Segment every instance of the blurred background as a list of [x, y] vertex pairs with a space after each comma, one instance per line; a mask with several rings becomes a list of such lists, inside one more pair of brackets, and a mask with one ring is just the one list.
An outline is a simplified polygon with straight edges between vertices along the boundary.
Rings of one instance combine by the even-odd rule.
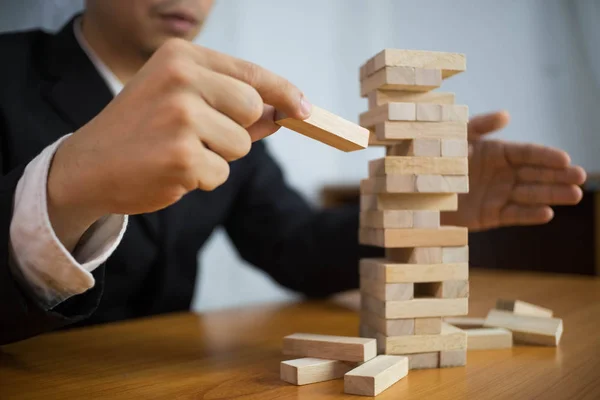
[[[284, 76], [299, 86], [313, 103], [355, 122], [367, 106], [366, 100], [359, 97], [358, 69], [363, 62], [386, 47], [466, 53], [468, 71], [444, 82], [443, 90], [457, 93], [457, 103], [469, 105], [471, 115], [504, 108], [512, 114], [512, 123], [497, 138], [533, 142], [560, 147], [569, 152], [574, 162], [584, 167], [592, 177], [582, 205], [557, 213], [554, 221], [546, 227], [498, 231], [471, 237], [472, 261], [498, 268], [513, 266], [510, 258], [524, 243], [515, 232], [529, 238], [532, 231], [542, 245], [558, 231], [572, 238], [572, 244], [561, 243], [558, 252], [566, 256], [564, 262], [555, 254], [550, 258], [571, 270], [581, 267], [581, 273], [596, 273], [598, 257], [594, 252], [597, 237], [595, 219], [600, 211], [600, 201], [595, 201], [594, 172], [600, 172], [600, 140], [597, 121], [600, 110], [600, 0], [418, 0], [216, 0], [215, 8], [197, 42], [202, 45], [255, 62]], [[316, 206], [354, 196], [360, 179], [366, 177], [368, 160], [383, 155], [383, 150], [377, 148], [346, 154], [294, 133], [283, 130], [267, 140], [291, 183]], [[290, 299], [292, 294], [274, 285], [268, 277], [240, 260], [223, 232], [217, 231], [198, 257], [202, 265], [194, 305], [197, 311]], [[40, 27], [55, 31], [83, 6], [83, 0], [0, 0], [0, 32]], [[547, 261], [539, 255], [526, 263], [548, 269]]]

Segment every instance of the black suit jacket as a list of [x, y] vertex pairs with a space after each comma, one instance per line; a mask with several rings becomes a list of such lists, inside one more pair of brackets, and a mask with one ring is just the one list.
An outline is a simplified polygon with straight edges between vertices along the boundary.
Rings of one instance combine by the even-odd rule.
[[108, 262], [94, 271], [96, 285], [84, 294], [73, 297], [50, 311], [40, 308], [25, 285], [20, 285], [8, 266], [9, 228], [12, 214], [14, 191], [26, 165], [47, 146], [62, 136], [78, 129], [102, 110], [113, 99], [110, 91], [76, 41], [71, 20], [57, 35], [36, 31], [0, 35], [0, 52], [4, 61], [0, 64], [0, 149], [2, 173], [0, 190], [0, 344], [19, 340], [62, 327], [105, 322], [189, 309], [197, 272], [197, 253], [216, 227], [224, 226], [242, 258], [265, 271], [280, 284], [309, 296], [325, 296], [334, 292], [358, 287], [358, 258], [377, 251], [357, 245], [358, 208], [321, 211], [312, 209], [299, 195], [286, 184], [279, 168], [270, 155], [264, 143], [256, 143], [246, 157], [231, 164], [231, 174], [227, 182], [212, 192], [193, 191], [174, 205], [156, 213], [132, 216], [122, 242]]

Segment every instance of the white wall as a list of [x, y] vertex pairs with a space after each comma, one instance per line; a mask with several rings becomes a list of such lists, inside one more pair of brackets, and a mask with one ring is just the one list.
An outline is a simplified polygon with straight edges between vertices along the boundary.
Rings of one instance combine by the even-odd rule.
[[[590, 67], [590, 60], [597, 60], [597, 43], [583, 40], [578, 18], [599, 22], [600, 16], [591, 17], [569, 0], [423, 0], [415, 1], [393, 0], [219, 0], [199, 43], [258, 63], [283, 75], [298, 85], [313, 102], [355, 122], [359, 113], [366, 109], [366, 102], [358, 96], [358, 68], [368, 58], [386, 47], [462, 52], [467, 55], [468, 71], [445, 82], [443, 90], [456, 91], [458, 102], [469, 105], [472, 114], [503, 108], [511, 112], [514, 121], [497, 137], [513, 140], [538, 142], [567, 149], [575, 162], [594, 172], [600, 170], [600, 143], [595, 115], [600, 107], [600, 90]], [[377, 148], [347, 155], [293, 133], [282, 131], [267, 140], [290, 180], [311, 201], [315, 201], [322, 184], [357, 181], [366, 175], [367, 160], [381, 154]], [[198, 294], [194, 304], [196, 309], [219, 308], [251, 303], [285, 299], [289, 294], [271, 284], [267, 278], [237, 259], [222, 232], [218, 232], [199, 257], [203, 264]], [[42, 25], [55, 29], [81, 1], [0, 1], [0, 29]], [[586, 7], [593, 13], [599, 13], [599, 7]], [[597, 0], [578, 0], [588, 4]]]

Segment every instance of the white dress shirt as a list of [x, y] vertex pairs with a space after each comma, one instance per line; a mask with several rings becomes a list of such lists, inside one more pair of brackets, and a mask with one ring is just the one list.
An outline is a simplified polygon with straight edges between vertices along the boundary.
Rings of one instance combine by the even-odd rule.
[[[46, 148], [26, 166], [25, 171], [18, 183], [15, 194], [13, 215], [10, 228], [10, 265], [14, 272], [15, 277], [31, 288], [39, 303], [47, 309], [51, 309], [70, 297], [84, 292], [94, 286], [95, 282], [91, 272], [107, 260], [120, 243], [126, 229], [128, 219], [127, 215], [109, 215], [102, 218], [92, 225], [81, 238], [74, 252], [70, 253], [57, 238], [49, 219], [47, 205], [47, 178], [52, 159], [61, 142], [70, 135], [66, 135]], [[122, 89], [123, 85], [93, 51], [87, 43], [81, 32], [81, 20], [74, 23], [75, 37], [115, 97]]]

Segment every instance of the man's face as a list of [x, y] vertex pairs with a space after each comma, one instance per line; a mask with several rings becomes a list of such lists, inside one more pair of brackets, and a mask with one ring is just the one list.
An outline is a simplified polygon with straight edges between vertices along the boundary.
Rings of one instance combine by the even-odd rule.
[[198, 34], [204, 21], [211, 9], [214, 0], [88, 0], [86, 13], [93, 14], [94, 18], [103, 24], [104, 29], [112, 30], [126, 41], [132, 41], [134, 45], [139, 47], [140, 51], [151, 54], [161, 46], [167, 39], [177, 37], [192, 41]]

